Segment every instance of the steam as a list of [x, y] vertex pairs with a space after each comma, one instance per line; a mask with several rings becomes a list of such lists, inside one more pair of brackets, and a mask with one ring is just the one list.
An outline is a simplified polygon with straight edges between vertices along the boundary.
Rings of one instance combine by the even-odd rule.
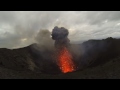
[[54, 47], [54, 41], [52, 40], [50, 31], [45, 29], [43, 30], [44, 29], [40, 30], [36, 36], [35, 35], [35, 40], [39, 47], [40, 48], [43, 50], [45, 49], [48, 50], [52, 50]]

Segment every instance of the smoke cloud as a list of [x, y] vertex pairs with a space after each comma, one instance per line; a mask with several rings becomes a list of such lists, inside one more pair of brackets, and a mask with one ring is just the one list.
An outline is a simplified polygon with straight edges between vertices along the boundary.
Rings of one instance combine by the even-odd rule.
[[47, 49], [45, 50], [50, 50], [54, 49], [54, 42], [51, 37], [51, 34], [49, 30], [40, 30], [36, 36], [35, 37], [36, 42], [38, 45], [40, 49], [44, 50]]
[[63, 27], [59, 28], [57, 26], [53, 28], [55, 29], [52, 30], [52, 39], [55, 40], [63, 39], [68, 36], [69, 33], [68, 30]]

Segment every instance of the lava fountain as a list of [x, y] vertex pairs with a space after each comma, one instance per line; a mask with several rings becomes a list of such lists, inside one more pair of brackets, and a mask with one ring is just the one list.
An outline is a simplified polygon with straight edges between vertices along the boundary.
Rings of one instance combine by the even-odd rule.
[[64, 73], [72, 72], [76, 70], [75, 67], [75, 65], [73, 61], [72, 55], [68, 49], [68, 48], [70, 45], [70, 41], [67, 37], [69, 33], [68, 30], [63, 27], [60, 28], [56, 27], [55, 27], [52, 32], [52, 39], [55, 40], [55, 45], [57, 53], [57, 63], [61, 71]]
[[69, 51], [68, 51], [66, 47], [63, 47], [62, 51], [61, 49], [59, 56], [58, 54], [58, 58], [59, 62], [58, 60], [59, 64], [58, 62], [60, 69], [61, 69], [63, 73], [71, 72], [75, 70], [75, 68], [74, 64], [72, 60], [72, 56]]

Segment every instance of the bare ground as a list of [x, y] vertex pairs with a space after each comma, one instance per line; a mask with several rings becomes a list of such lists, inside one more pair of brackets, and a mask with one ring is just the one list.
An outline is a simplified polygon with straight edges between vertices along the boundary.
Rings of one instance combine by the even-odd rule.
[[105, 64], [97, 66], [98, 67], [86, 68], [86, 69], [74, 72], [65, 74], [52, 75], [48, 74], [39, 73], [28, 71], [21, 71], [9, 69], [4, 67], [0, 67], [0, 79], [120, 79], [120, 58], [115, 58], [117, 59], [114, 59]]

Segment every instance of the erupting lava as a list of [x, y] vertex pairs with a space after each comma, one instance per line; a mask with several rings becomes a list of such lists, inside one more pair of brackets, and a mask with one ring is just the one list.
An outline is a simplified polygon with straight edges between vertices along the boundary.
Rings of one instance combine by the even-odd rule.
[[75, 71], [75, 65], [73, 61], [72, 55], [71, 54], [67, 48], [68, 47], [70, 46], [70, 41], [67, 37], [69, 33], [68, 30], [63, 27], [59, 28], [56, 26], [52, 31], [52, 39], [55, 40], [55, 46], [58, 53], [57, 56], [57, 61], [58, 65], [63, 73], [71, 72]]
[[74, 64], [72, 60], [72, 56], [69, 52], [65, 46], [60, 52], [58, 58], [59, 62], [58, 60], [58, 64], [60, 68], [63, 73], [72, 72], [76, 69], [75, 68]]

